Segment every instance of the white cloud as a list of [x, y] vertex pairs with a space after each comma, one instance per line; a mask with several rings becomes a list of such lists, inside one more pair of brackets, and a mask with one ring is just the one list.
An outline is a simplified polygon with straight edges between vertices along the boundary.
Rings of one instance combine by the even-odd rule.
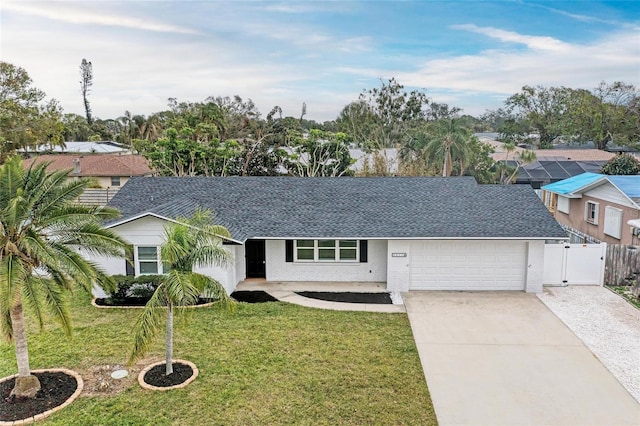
[[[601, 81], [614, 81], [619, 80], [638, 85], [640, 74], [640, 46], [637, 41], [637, 33], [633, 31], [621, 31], [590, 44], [572, 44], [562, 43], [563, 49], [543, 49], [533, 48], [521, 51], [494, 49], [481, 52], [477, 54], [427, 60], [415, 71], [386, 73], [396, 76], [402, 83], [410, 86], [473, 92], [511, 94], [517, 92], [524, 85], [566, 86], [570, 87], [593, 88]], [[537, 41], [532, 44], [537, 47]]]
[[581, 14], [577, 14], [568, 12], [541, 4], [528, 3], [528, 6], [540, 8], [560, 15], [568, 17], [577, 21], [582, 22], [597, 24], [603, 24], [615, 26], [620, 27], [633, 28], [638, 29], [638, 25], [631, 23], [617, 20], [613, 19], [605, 19], [598, 17]]
[[189, 28], [164, 23], [156, 22], [148, 18], [139, 18], [123, 15], [94, 11], [84, 8], [87, 3], [67, 3], [48, 1], [50, 2], [20, 2], [6, 1], [2, 6], [3, 9], [22, 14], [31, 15], [58, 21], [75, 24], [89, 24], [105, 26], [119, 27], [157, 32], [175, 33], [182, 34], [197, 34], [198, 32]]
[[455, 25], [451, 27], [452, 29], [463, 30], [481, 34], [486, 36], [503, 42], [523, 44], [531, 49], [540, 50], [565, 51], [570, 49], [571, 45], [551, 37], [522, 35], [515, 32], [503, 30], [491, 27], [480, 27], [473, 24], [465, 24], [463, 25]]

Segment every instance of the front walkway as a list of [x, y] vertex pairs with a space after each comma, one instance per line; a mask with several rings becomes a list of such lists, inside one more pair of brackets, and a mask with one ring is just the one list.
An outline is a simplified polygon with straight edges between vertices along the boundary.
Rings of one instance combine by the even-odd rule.
[[235, 291], [264, 291], [281, 301], [308, 307], [333, 310], [378, 312], [389, 313], [401, 313], [406, 311], [404, 305], [388, 304], [369, 304], [332, 302], [309, 298], [296, 294], [296, 291], [341, 292], [386, 293], [386, 283], [368, 282], [273, 282], [261, 280], [247, 280], [238, 284]]
[[412, 292], [403, 295], [408, 315], [438, 420], [441, 425], [640, 425], [640, 406], [583, 343], [533, 294], [514, 292], [435, 292]]

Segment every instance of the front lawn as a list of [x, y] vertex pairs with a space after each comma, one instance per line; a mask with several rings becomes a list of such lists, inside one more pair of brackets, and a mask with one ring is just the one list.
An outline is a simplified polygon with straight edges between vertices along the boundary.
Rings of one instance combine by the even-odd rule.
[[[431, 425], [437, 424], [408, 320], [407, 315], [317, 310], [284, 303], [240, 304], [234, 315], [204, 307], [192, 310], [187, 321], [178, 319], [176, 324], [175, 357], [193, 361], [201, 371], [198, 379], [183, 389], [164, 392], [143, 391], [132, 376], [118, 383], [124, 389], [103, 389], [94, 379], [100, 366], [109, 373], [114, 365], [123, 363], [132, 345], [132, 328], [139, 309], [98, 309], [91, 306], [87, 298], [79, 298], [73, 305], [74, 336], [67, 340], [58, 327], [48, 327], [42, 333], [29, 333], [31, 368], [66, 367], [77, 371], [86, 379], [85, 393], [68, 407], [52, 416], [45, 424], [60, 425], [167, 425], [220, 424], [231, 425], [272, 424], [354, 424], [408, 424]], [[13, 347], [3, 342], [0, 346], [0, 378], [17, 372]], [[152, 360], [162, 360], [164, 335], [160, 333], [149, 358], [136, 366], [135, 373]]]

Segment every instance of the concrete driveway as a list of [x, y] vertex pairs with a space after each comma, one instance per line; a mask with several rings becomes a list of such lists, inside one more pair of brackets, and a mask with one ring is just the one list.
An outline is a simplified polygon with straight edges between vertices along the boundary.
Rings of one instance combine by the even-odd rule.
[[443, 425], [640, 425], [640, 406], [580, 340], [534, 295], [515, 292], [411, 292], [403, 295], [407, 311], [438, 420]]

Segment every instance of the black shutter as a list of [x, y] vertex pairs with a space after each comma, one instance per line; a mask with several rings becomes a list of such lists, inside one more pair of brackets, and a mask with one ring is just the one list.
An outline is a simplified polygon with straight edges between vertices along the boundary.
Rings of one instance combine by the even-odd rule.
[[128, 246], [127, 248], [127, 252], [125, 252], [125, 254], [126, 260], [125, 258], [126, 274], [128, 276], [135, 276], [134, 259], [133, 246]]
[[293, 246], [293, 240], [286, 240], [285, 243], [285, 247], [286, 251], [285, 260], [287, 262], [293, 262], [294, 257]]
[[361, 240], [359, 241], [360, 247], [360, 257], [359, 261], [362, 263], [366, 263], [368, 260], [368, 241], [366, 240]]

